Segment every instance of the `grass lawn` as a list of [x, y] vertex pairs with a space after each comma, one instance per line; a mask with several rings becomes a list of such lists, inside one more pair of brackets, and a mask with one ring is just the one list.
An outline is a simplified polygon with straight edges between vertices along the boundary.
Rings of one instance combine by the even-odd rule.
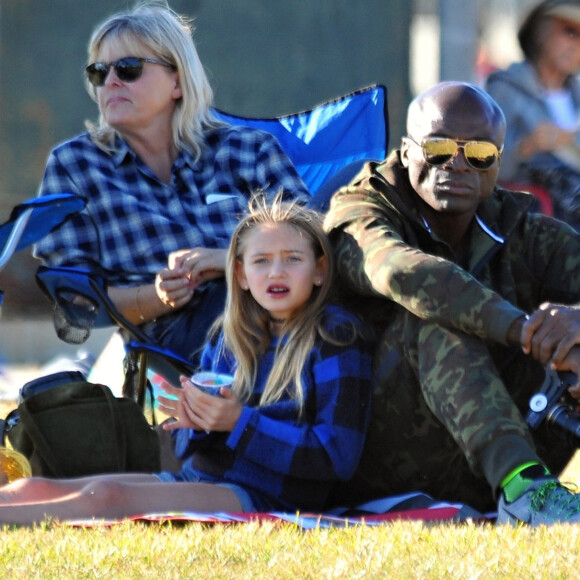
[[[578, 578], [580, 569], [580, 526], [564, 525], [538, 529], [501, 527], [484, 524], [423, 524], [419, 522], [395, 522], [378, 527], [358, 527], [304, 531], [290, 524], [215, 524], [126, 523], [108, 528], [75, 528], [49, 523], [32, 528], [0, 528], [0, 577], [56, 579], [114, 578], [287, 579], [387, 578], [392, 579], [483, 579], [492, 578], [529, 579]], [[580, 484], [580, 460], [577, 456], [563, 476], [563, 480]]]

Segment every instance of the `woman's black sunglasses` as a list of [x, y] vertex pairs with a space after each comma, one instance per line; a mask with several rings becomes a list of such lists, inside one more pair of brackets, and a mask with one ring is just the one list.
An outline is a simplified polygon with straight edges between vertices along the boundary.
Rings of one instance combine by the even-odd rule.
[[126, 82], [135, 82], [141, 77], [143, 70], [143, 63], [148, 63], [157, 64], [171, 68], [175, 70], [175, 66], [163, 61], [149, 58], [137, 57], [130, 56], [120, 59], [117, 61], [108, 63], [102, 62], [96, 62], [87, 66], [85, 70], [88, 80], [93, 86], [98, 87], [103, 86], [111, 67], [115, 68], [115, 73], [119, 80]]

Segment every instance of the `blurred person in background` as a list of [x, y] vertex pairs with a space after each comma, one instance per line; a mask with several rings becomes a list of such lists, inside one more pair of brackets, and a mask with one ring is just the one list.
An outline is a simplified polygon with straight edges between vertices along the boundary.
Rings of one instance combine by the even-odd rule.
[[500, 172], [500, 182], [515, 183], [525, 189], [525, 185], [539, 186], [548, 192], [553, 203], [555, 216], [568, 222], [578, 229], [580, 225], [580, 81], [576, 76], [580, 69], [580, 0], [546, 0], [534, 7], [525, 18], [518, 32], [518, 40], [525, 57], [525, 61], [513, 63], [505, 70], [495, 71], [489, 75], [485, 87], [502, 109], [507, 119], [507, 131]]

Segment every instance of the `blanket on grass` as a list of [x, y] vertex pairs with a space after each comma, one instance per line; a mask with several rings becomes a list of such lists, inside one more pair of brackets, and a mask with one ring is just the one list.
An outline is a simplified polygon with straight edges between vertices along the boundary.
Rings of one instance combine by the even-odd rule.
[[176, 522], [223, 523], [273, 522], [290, 523], [304, 530], [319, 528], [344, 527], [361, 525], [375, 526], [398, 520], [415, 520], [434, 523], [475, 521], [480, 522], [493, 522], [496, 514], [483, 514], [466, 505], [438, 501], [420, 491], [407, 494], [378, 499], [352, 508], [337, 508], [324, 513], [291, 513], [279, 512], [257, 513], [226, 513], [184, 512], [150, 513], [134, 516], [120, 520], [95, 519], [85, 520], [70, 520], [65, 524], [79, 527], [110, 526], [118, 524], [123, 521]]

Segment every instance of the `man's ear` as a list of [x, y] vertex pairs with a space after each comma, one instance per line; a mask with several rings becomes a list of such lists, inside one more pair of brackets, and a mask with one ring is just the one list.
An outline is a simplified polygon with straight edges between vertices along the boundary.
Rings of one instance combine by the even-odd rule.
[[401, 141], [400, 154], [401, 163], [405, 168], [409, 168], [409, 152], [410, 144], [409, 140], [403, 137]]

